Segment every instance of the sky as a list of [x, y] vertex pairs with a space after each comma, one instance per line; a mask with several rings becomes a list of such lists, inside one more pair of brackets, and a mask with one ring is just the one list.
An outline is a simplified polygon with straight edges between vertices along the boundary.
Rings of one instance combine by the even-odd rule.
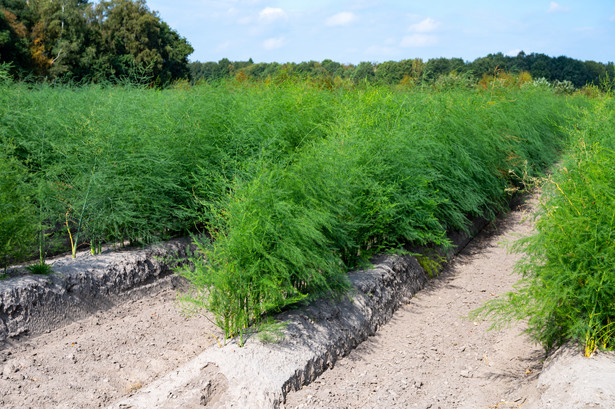
[[602, 62], [615, 61], [615, 0], [481, 0], [473, 1], [445, 0], [336, 0], [147, 0], [148, 8], [158, 12], [162, 19], [190, 42], [195, 51], [188, 59], [192, 61], [218, 61], [224, 57], [233, 61], [276, 62], [280, 63], [330, 59], [341, 63], [354, 64], [364, 61], [374, 62], [395, 61], [412, 58], [462, 58], [467, 62], [497, 51], [512, 56], [523, 50], [526, 54], [536, 53]]

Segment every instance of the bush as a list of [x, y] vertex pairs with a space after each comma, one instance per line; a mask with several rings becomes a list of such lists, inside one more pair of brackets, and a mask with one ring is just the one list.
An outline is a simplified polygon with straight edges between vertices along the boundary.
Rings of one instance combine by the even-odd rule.
[[536, 79], [531, 82], [526, 83], [531, 84], [533, 87], [538, 88], [550, 88], [553, 86], [552, 85], [546, 78], [542, 77], [537, 79]]

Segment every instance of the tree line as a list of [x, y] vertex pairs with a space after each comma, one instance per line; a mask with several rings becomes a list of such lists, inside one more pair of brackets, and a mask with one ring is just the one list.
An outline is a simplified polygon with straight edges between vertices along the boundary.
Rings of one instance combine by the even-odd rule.
[[150, 85], [163, 86], [179, 79], [209, 81], [235, 77], [261, 80], [269, 78], [310, 77], [332, 82], [336, 78], [357, 83], [363, 81], [385, 84], [432, 82], [452, 74], [476, 82], [485, 76], [492, 76], [499, 70], [511, 73], [529, 72], [534, 79], [543, 78], [551, 82], [569, 81], [578, 88], [588, 84], [601, 84], [615, 77], [613, 62], [582, 61], [564, 56], [554, 57], [536, 53], [509, 56], [498, 53], [468, 61], [458, 58], [436, 58], [425, 61], [419, 58], [377, 63], [341, 64], [330, 59], [297, 63], [256, 63], [252, 60], [233, 62], [226, 58], [213, 62], [188, 62], [188, 56], [194, 51], [188, 41], [165, 23], [158, 14], [147, 7], [145, 0], [104, 0], [93, 2], [89, 0], [0, 0], [0, 64], [8, 65], [10, 74], [17, 79], [83, 82], [99, 82], [120, 80], [143, 81]]
[[255, 63], [251, 60], [232, 62], [226, 58], [216, 62], [193, 62], [189, 64], [192, 81], [204, 80], [209, 81], [235, 77], [265, 80], [263, 79], [293, 76], [318, 78], [331, 80], [337, 78], [350, 80], [356, 83], [363, 81], [385, 84], [397, 84], [407, 82], [434, 82], [439, 78], [454, 75], [473, 81], [478, 81], [487, 76], [494, 76], [500, 71], [515, 74], [527, 72], [535, 79], [544, 78], [550, 82], [558, 82], [569, 81], [577, 88], [590, 84], [600, 85], [615, 78], [614, 64], [610, 62], [606, 64], [593, 61], [582, 61], [564, 56], [553, 57], [543, 54], [519, 52], [516, 56], [508, 56], [501, 53], [492, 54], [467, 62], [460, 58], [436, 58], [425, 61], [419, 58], [379, 63], [363, 62], [356, 65], [350, 64], [343, 64], [327, 59], [321, 62], [313, 61], [281, 64], [276, 62], [270, 63]]
[[189, 77], [188, 56], [194, 51], [188, 41], [162, 21], [156, 12], [150, 11], [144, 0], [103, 0], [93, 3], [88, 0], [0, 0], [0, 63], [10, 64], [10, 74], [18, 79], [88, 82], [98, 82], [119, 79], [145, 77], [150, 82], [165, 84], [176, 79]]

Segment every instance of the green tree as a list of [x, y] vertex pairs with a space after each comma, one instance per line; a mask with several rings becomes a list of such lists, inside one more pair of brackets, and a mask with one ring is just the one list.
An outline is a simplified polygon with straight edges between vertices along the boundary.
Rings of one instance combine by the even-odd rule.
[[216, 79], [219, 70], [218, 63], [214, 62], [206, 62], [204, 63], [196, 61], [188, 64], [188, 67], [190, 72], [190, 76], [193, 81], [205, 80], [207, 81]]
[[552, 60], [552, 78], [561, 81], [569, 80], [576, 87], [582, 87], [591, 81], [591, 75], [588, 71], [585, 64], [578, 60], [562, 56]]
[[317, 69], [321, 65], [317, 62], [313, 60], [306, 62], [305, 61], [298, 64], [294, 67], [294, 73], [300, 75], [298, 76], [305, 77], [312, 76], [316, 73]]
[[[86, 16], [90, 13], [91, 5], [87, 0], [40, 0], [32, 3], [32, 7], [37, 17], [37, 21], [32, 34], [40, 53], [39, 60], [40, 74], [54, 78], [71, 78], [80, 79], [87, 77], [92, 67], [92, 56], [97, 53], [97, 48], [93, 42], [94, 36], [91, 31], [92, 27], [88, 25]], [[44, 66], [47, 61], [48, 67]]]
[[529, 70], [531, 75], [534, 79], [545, 78], [550, 81], [552, 80], [548, 65], [549, 59], [548, 55], [542, 54], [537, 54], [533, 53], [525, 58], [529, 61], [528, 62]]
[[104, 61], [100, 66], [108, 65], [111, 70], [110, 74], [118, 77], [129, 76], [133, 73], [135, 66], [146, 67], [150, 70], [152, 78], [162, 84], [167, 83], [171, 80], [187, 76], [189, 72], [187, 56], [194, 51], [189, 43], [159, 18], [157, 13], [150, 11], [144, 0], [103, 0], [95, 6], [94, 13], [95, 23], [98, 27], [103, 50], [101, 57]]
[[181, 37], [178, 33], [169, 27], [167, 23], [161, 21], [160, 52], [164, 62], [162, 67], [162, 71], [160, 75], [163, 82], [167, 82], [174, 79], [185, 78], [189, 77], [188, 56], [193, 53], [194, 49], [185, 38]]
[[454, 71], [458, 73], [465, 71], [465, 64], [463, 60], [459, 58], [454, 58], [450, 59], [444, 58], [429, 59], [423, 66], [423, 78], [429, 81], [435, 81], [438, 77], [449, 74]]
[[511, 62], [512, 58], [505, 56], [501, 52], [496, 54], [490, 54], [485, 57], [478, 58], [468, 65], [475, 78], [480, 79], [484, 74], [493, 75], [498, 70], [508, 71], [512, 64]]
[[506, 68], [512, 72], [517, 73], [524, 71], [529, 71], [529, 66], [526, 59], [526, 55], [524, 51], [520, 51], [517, 56], [512, 58], [509, 62], [509, 66]]
[[403, 64], [393, 61], [387, 61], [376, 66], [375, 72], [375, 76], [378, 82], [385, 84], [394, 84], [398, 83], [402, 80], [404, 75], [403, 68]]
[[343, 66], [339, 63], [333, 61], [329, 59], [326, 59], [321, 62], [321, 67], [322, 65], [323, 69], [327, 71], [331, 77], [342, 76], [343, 76], [344, 72]]
[[214, 79], [224, 78], [229, 77], [234, 74], [234, 66], [232, 62], [228, 59], [224, 58], [219, 61], [218, 62], [218, 70]]
[[371, 82], [375, 78], [374, 65], [370, 62], [360, 62], [351, 75], [352, 82], [358, 83], [362, 81], [366, 81]]
[[600, 84], [600, 78], [604, 76], [606, 72], [606, 67], [602, 64], [591, 60], [584, 62], [586, 72], [590, 82], [594, 84]]
[[251, 77], [257, 79], [265, 79], [269, 77], [273, 77], [278, 73], [279, 63], [258, 63], [249, 66], [245, 70], [246, 74]]
[[12, 63], [12, 74], [16, 74], [19, 72], [31, 70], [32, 66], [30, 47], [31, 47], [31, 41], [29, 35], [29, 26], [32, 20], [30, 11], [24, 1], [10, 0], [0, 0], [0, 63]]

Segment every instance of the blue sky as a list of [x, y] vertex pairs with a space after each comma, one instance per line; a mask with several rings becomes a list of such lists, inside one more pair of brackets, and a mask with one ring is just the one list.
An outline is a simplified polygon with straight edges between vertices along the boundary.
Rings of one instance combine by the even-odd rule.
[[443, 0], [406, 1], [396, 0], [287, 0], [147, 0], [148, 8], [159, 12], [161, 18], [188, 40], [195, 50], [189, 59], [193, 61], [217, 61], [226, 57], [233, 61], [252, 59], [256, 62], [295, 62], [330, 59], [343, 63], [376, 62], [414, 58], [459, 57], [469, 61], [496, 51], [515, 56], [519, 51], [543, 53], [553, 56], [565, 55], [573, 58], [606, 62], [615, 60], [615, 0], [519, 0], [515, 1], [481, 0], [466, 2]]

